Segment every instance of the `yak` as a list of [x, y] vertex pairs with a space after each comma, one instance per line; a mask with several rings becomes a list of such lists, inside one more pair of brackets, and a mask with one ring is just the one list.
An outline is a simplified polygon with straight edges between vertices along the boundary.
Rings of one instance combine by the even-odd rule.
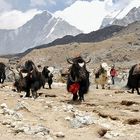
[[[38, 90], [43, 86], [44, 88], [45, 82], [45, 78], [42, 74], [42, 73], [38, 71], [33, 61], [31, 60], [29, 60], [25, 62], [25, 66], [24, 66], [23, 70], [27, 72], [27, 76], [25, 77], [27, 84], [26, 82], [27, 88], [29, 91], [31, 90], [33, 98], [37, 98], [37, 90]], [[27, 92], [26, 97], [30, 97], [30, 92]]]
[[14, 79], [15, 80], [13, 86], [16, 88], [17, 92], [25, 91], [26, 93], [30, 91], [27, 91], [30, 89], [26, 87], [29, 85], [28, 84], [27, 80], [29, 79], [25, 77], [27, 76], [23, 77], [23, 75], [22, 70], [16, 69], [18, 68], [9, 67], [9, 70], [13, 73]]
[[[49, 86], [49, 89], [53, 88], [51, 86], [53, 82], [53, 74], [52, 73], [54, 69], [52, 68], [54, 67], [45, 66], [42, 71], [42, 75], [45, 77], [45, 82], [46, 80]], [[44, 88], [44, 87], [43, 86], [43, 88]]]
[[95, 72], [95, 79], [96, 89], [98, 89], [98, 85], [101, 85], [102, 89], [105, 89], [105, 85], [109, 86], [108, 87], [109, 90], [110, 88], [111, 81], [110, 77], [111, 79], [110, 74], [110, 68], [107, 63], [105, 63], [105, 62], [101, 64], [99, 69]]
[[0, 62], [0, 83], [4, 83], [5, 78], [6, 80], [5, 67], [6, 67], [4, 63], [2, 62]]
[[88, 92], [89, 86], [90, 85], [89, 78], [89, 73], [86, 68], [86, 64], [90, 62], [91, 60], [90, 58], [87, 62], [80, 56], [73, 58], [67, 58], [67, 62], [72, 65], [71, 66], [69, 69], [69, 72], [67, 82], [67, 89], [69, 93], [70, 91], [73, 95], [73, 101], [77, 100], [79, 96], [79, 98], [80, 101], [84, 101], [84, 94]]
[[[42, 87], [44, 87], [45, 83], [45, 78], [42, 74], [42, 72], [39, 72], [36, 67], [32, 60], [27, 60], [25, 63], [25, 64], [20, 71], [20, 77], [19, 79], [15, 81], [14, 85], [20, 93], [20, 91], [25, 91], [26, 93], [25, 97], [30, 97], [30, 89], [32, 93], [32, 95], [34, 99], [37, 98], [37, 91]], [[23, 73], [21, 72], [26, 73], [28, 74], [24, 77], [23, 77], [21, 73]]]
[[135, 88], [136, 90], [138, 95], [140, 95], [139, 89], [140, 85], [140, 64], [136, 64], [134, 65], [130, 68], [129, 73], [128, 79], [126, 87], [129, 87], [127, 88], [132, 89], [132, 93], [134, 93]]

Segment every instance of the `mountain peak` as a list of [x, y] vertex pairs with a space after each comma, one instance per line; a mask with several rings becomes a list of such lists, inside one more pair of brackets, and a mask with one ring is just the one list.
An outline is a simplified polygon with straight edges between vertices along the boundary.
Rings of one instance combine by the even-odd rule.
[[[102, 24], [103, 27], [105, 26], [111, 23], [116, 19], [121, 19], [125, 17], [128, 13], [129, 11], [135, 7], [137, 7], [136, 8], [140, 6], [140, 0], [122, 0], [124, 1], [118, 0], [101, 0], [83, 1], [77, 0], [76, 2], [62, 11], [57, 11], [55, 14], [56, 17], [60, 17], [65, 20], [72, 25], [81, 30], [85, 33], [89, 33], [89, 32], [98, 30], [101, 26]], [[105, 25], [103, 26], [102, 23], [103, 24]]]
[[35, 16], [29, 21], [25, 24], [17, 29], [13, 30], [0, 30], [0, 53], [3, 54], [7, 54], [7, 51], [9, 54], [20, 53], [27, 50], [27, 49], [35, 47], [39, 45], [50, 43], [50, 42], [56, 40], [54, 39], [60, 38], [66, 35], [76, 35], [82, 32], [76, 28], [65, 21], [59, 18], [55, 18], [52, 14], [47, 11], [45, 11]]
[[107, 11], [105, 9], [105, 3], [106, 2], [97, 0], [95, 1], [90, 1], [92, 2], [84, 1], [77, 1], [69, 7], [65, 9], [62, 11], [58, 11], [54, 14], [56, 17], [60, 17], [65, 20], [72, 25], [76, 27], [86, 33], [91, 32], [91, 31], [99, 29], [100, 25], [102, 22], [103, 18], [107, 15]]

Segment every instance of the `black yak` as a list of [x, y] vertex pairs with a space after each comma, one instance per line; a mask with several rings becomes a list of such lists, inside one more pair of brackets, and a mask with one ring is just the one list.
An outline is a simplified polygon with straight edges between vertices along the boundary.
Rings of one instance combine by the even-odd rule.
[[138, 95], [139, 94], [140, 95], [139, 89], [140, 85], [140, 64], [135, 64], [137, 65], [133, 65], [130, 70], [129, 73], [128, 79], [127, 86], [129, 89], [132, 89], [132, 93], [134, 93], [134, 89], [136, 89]]
[[[34, 63], [32, 62], [34, 61], [29, 60], [27, 61], [26, 61], [24, 66], [22, 68], [19, 73], [20, 77], [19, 79], [15, 81], [14, 85], [20, 93], [20, 91], [25, 91], [26, 93], [25, 97], [30, 97], [30, 90], [31, 90], [33, 98], [37, 98], [37, 90], [38, 90], [42, 87], [44, 87], [45, 83], [45, 78], [42, 74], [42, 73], [38, 71]], [[24, 77], [23, 77], [21, 73], [23, 72], [28, 74]]]
[[67, 90], [73, 94], [73, 100], [77, 100], [79, 95], [79, 100], [82, 101], [84, 101], [84, 94], [88, 92], [89, 86], [90, 85], [89, 78], [89, 73], [86, 68], [86, 63], [89, 63], [91, 59], [86, 62], [81, 56], [77, 56], [79, 57], [76, 57], [72, 59], [73, 58], [68, 58], [67, 61], [68, 63], [72, 64], [72, 65], [69, 70], [68, 78], [67, 83]]
[[5, 78], [6, 80], [5, 67], [6, 67], [4, 63], [2, 62], [0, 62], [0, 83], [4, 83]]
[[[42, 75], [44, 76], [46, 81], [47, 81], [48, 84], [50, 89], [51, 89], [51, 86], [53, 82], [53, 74], [52, 73], [54, 69], [55, 68], [51, 67], [45, 66], [42, 71]], [[43, 86], [43, 88], [44, 88], [44, 87]]]

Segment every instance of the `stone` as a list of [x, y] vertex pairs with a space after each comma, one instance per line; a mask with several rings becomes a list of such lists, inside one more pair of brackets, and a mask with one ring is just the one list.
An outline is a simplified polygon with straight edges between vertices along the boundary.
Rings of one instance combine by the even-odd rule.
[[66, 135], [62, 132], [57, 132], [56, 131], [55, 136], [59, 138], [64, 138], [65, 136]]
[[2, 104], [1, 105], [2, 110], [4, 108], [8, 108], [6, 104], [7, 103], [4, 103]]
[[29, 104], [23, 101], [19, 102], [18, 102], [14, 110], [17, 111], [24, 109], [27, 109], [25, 110], [30, 111], [29, 106]]
[[23, 118], [22, 114], [18, 113], [15, 113], [12, 115], [12, 119], [16, 121], [21, 121]]
[[65, 120], [70, 121], [71, 119], [68, 115], [65, 119]]
[[71, 122], [71, 126], [74, 128], [79, 128], [84, 126], [85, 125], [89, 125], [94, 123], [93, 118], [92, 116], [80, 113], [81, 114], [77, 114], [77, 112], [74, 117], [70, 122]]
[[11, 124], [11, 120], [9, 119], [4, 120], [2, 121], [2, 125], [10, 125]]

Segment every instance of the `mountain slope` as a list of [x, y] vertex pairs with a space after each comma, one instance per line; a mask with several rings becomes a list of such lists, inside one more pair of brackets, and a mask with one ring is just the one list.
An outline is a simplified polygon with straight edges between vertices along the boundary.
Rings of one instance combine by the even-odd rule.
[[77, 0], [76, 2], [69, 7], [65, 9], [62, 11], [57, 11], [55, 14], [56, 17], [60, 17], [65, 20], [72, 25], [83, 31], [84, 33], [88, 33], [92, 31], [98, 30], [103, 19], [106, 16], [107, 12], [105, 8], [105, 6], [106, 2], [97, 0], [95, 1], [87, 2], [89, 1], [81, 1]]
[[106, 27], [104, 28], [96, 31], [90, 32], [92, 33], [84, 34], [79, 34], [75, 36], [71, 36], [69, 35], [62, 37], [64, 38], [57, 39], [50, 43], [46, 45], [42, 45], [37, 47], [37, 48], [42, 47], [51, 46], [66, 44], [76, 42], [80, 43], [85, 42], [97, 42], [108, 39], [109, 38], [110, 38], [118, 32], [124, 28], [122, 26], [112, 25], [114, 26]]
[[57, 11], [55, 14], [56, 17], [60, 17], [68, 22], [72, 25], [81, 30], [85, 33], [89, 33], [89, 32], [98, 30], [99, 29], [107, 26], [112, 24], [114, 20], [123, 18], [127, 15], [129, 11], [135, 7], [138, 8], [140, 5], [140, 0], [100, 0], [82, 1], [78, 0], [69, 7], [68, 7], [62, 11]]
[[136, 21], [140, 21], [140, 7], [138, 8], [133, 8], [124, 18], [120, 19], [117, 19], [111, 24], [123, 26], [127, 26], [127, 25]]
[[[139, 63], [140, 57], [140, 22], [136, 22], [131, 24], [126, 27], [123, 27], [120, 31], [115, 33], [112, 37], [102, 41], [98, 42], [76, 43], [72, 43], [61, 45], [55, 45], [50, 47], [48, 46], [49, 44], [39, 46], [35, 48], [29, 50], [23, 53], [18, 55], [23, 63], [27, 60], [29, 60], [30, 59], [34, 61], [36, 65], [46, 65], [54, 66], [57, 68], [62, 68], [67, 65], [65, 64], [67, 63], [66, 58], [69, 57], [74, 57], [80, 54], [84, 56], [91, 57], [91, 61], [90, 66], [93, 68], [95, 68], [101, 64], [102, 61], [107, 62], [111, 65], [113, 62], [117, 68], [129, 68], [133, 65], [137, 63]], [[106, 28], [107, 29], [110, 27]]]
[[46, 43], [48, 43], [58, 38], [62, 37], [66, 35], [75, 35], [81, 33], [81, 31], [72, 26], [63, 20], [62, 19], [53, 17], [51, 14], [45, 11], [45, 12], [42, 13], [37, 15], [36, 16], [21, 27], [15, 30], [0, 30], [0, 54], [6, 54], [19, 53], [24, 51], [30, 48]]
[[118, 11], [114, 11], [114, 12], [108, 14], [103, 20], [101, 26], [101, 28], [111, 25], [116, 25], [125, 26], [133, 22], [138, 21], [140, 20], [140, 1], [138, 0], [131, 0], [129, 4], [124, 6], [123, 8], [118, 9]]
[[46, 45], [41, 46], [42, 48], [38, 47], [38, 48], [31, 51], [26, 52], [22, 58], [21, 58], [23, 63], [25, 60], [32, 59], [38, 65], [52, 65], [56, 67], [57, 68], [61, 68], [65, 67], [67, 62], [66, 59], [68, 57], [74, 57], [80, 54], [83, 56], [91, 57], [91, 63], [89, 63], [90, 67], [94, 69], [101, 64], [102, 61], [106, 62], [111, 65], [113, 62], [117, 68], [129, 68], [133, 65], [137, 63], [139, 63], [140, 57], [140, 36], [139, 38], [140, 32], [140, 22], [136, 22], [132, 24], [131, 24], [127, 27], [126, 27], [121, 30], [115, 35], [112, 37], [102, 41], [98, 42], [78, 43], [72, 43], [61, 45], [55, 45], [51, 47], [49, 47]]

